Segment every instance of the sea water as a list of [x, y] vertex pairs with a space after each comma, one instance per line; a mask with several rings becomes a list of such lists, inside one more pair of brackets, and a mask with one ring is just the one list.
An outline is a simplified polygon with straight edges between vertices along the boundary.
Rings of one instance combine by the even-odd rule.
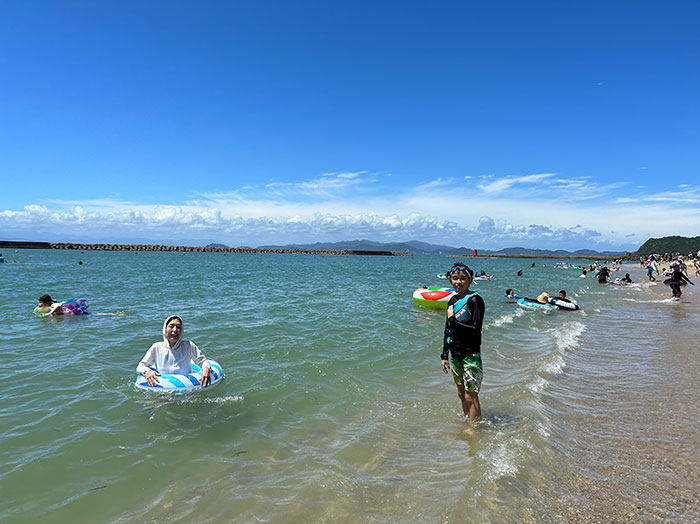
[[[437, 523], [698, 522], [699, 469], [698, 462], [700, 293], [688, 285], [681, 302], [671, 302], [669, 288], [648, 282], [638, 265], [625, 265], [636, 283], [630, 286], [602, 285], [574, 270], [554, 269], [555, 259], [471, 259], [437, 256], [389, 257], [323, 255], [112, 252], [22, 250], [5, 254], [7, 263], [0, 267], [0, 320], [3, 366], [0, 420], [0, 522], [93, 523], [226, 523], [230, 522]], [[482, 352], [485, 370], [481, 398], [483, 421], [475, 425], [465, 421], [452, 379], [439, 368], [445, 313], [414, 305], [411, 295], [418, 286], [447, 284], [438, 278], [457, 259], [497, 277], [471, 285], [486, 302]], [[217, 387], [187, 395], [164, 396], [134, 389], [135, 367], [151, 343], [162, 340], [162, 322], [171, 313], [184, 319], [184, 334], [224, 367], [227, 378]], [[503, 298], [506, 287], [528, 296], [565, 289], [582, 307], [578, 312], [525, 310]], [[56, 299], [87, 298], [92, 316], [35, 318], [31, 313], [39, 296], [47, 293]]]

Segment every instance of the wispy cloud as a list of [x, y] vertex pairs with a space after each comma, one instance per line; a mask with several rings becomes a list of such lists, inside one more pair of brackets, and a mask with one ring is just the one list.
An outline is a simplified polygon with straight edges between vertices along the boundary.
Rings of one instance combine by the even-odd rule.
[[700, 204], [700, 186], [693, 186], [686, 184], [680, 184], [677, 191], [667, 191], [649, 194], [638, 194], [633, 197], [624, 197], [615, 199], [615, 203], [631, 203], [640, 202], [688, 204], [693, 205]]
[[275, 182], [264, 185], [264, 189], [272, 191], [280, 195], [300, 195], [329, 198], [340, 194], [350, 188], [365, 184], [371, 183], [373, 181], [362, 177], [368, 172], [364, 171], [357, 172], [326, 173], [317, 178], [310, 180], [297, 183], [281, 182]]
[[546, 179], [556, 176], [552, 173], [546, 173], [542, 174], [534, 174], [516, 177], [506, 177], [494, 179], [490, 179], [490, 177], [485, 178], [485, 181], [477, 185], [477, 188], [487, 194], [501, 193], [517, 185], [527, 185], [539, 183]]

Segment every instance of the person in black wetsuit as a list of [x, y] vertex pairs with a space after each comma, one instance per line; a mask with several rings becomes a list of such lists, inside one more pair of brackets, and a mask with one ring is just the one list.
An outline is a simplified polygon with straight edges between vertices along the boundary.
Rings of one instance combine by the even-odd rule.
[[682, 294], [681, 287], [686, 283], [695, 284], [689, 280], [687, 276], [683, 274], [682, 267], [678, 264], [671, 266], [672, 273], [669, 278], [671, 281], [668, 286], [671, 287], [673, 297], [680, 299]]
[[608, 282], [609, 270], [607, 266], [603, 266], [600, 270], [598, 274], [598, 282], [601, 283], [606, 283]]
[[444, 332], [443, 350], [441, 354], [442, 368], [446, 374], [451, 370], [461, 403], [464, 415], [472, 421], [478, 420], [482, 414], [478, 396], [483, 376], [483, 368], [480, 351], [482, 327], [485, 309], [484, 301], [478, 293], [470, 291], [469, 287], [473, 280], [473, 271], [467, 266], [461, 263], [455, 263], [447, 274], [456, 294], [449, 300]]

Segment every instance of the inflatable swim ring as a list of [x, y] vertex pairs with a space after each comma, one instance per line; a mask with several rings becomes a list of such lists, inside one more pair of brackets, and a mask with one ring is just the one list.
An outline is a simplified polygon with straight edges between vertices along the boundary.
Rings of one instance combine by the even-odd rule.
[[525, 298], [520, 298], [517, 302], [517, 304], [523, 307], [531, 309], [538, 309], [546, 311], [550, 311], [554, 308], [548, 303], [541, 303], [535, 300], [528, 300]]
[[[192, 373], [188, 374], [178, 374], [174, 375], [164, 374], [158, 376], [158, 384], [150, 387], [144, 375], [140, 375], [136, 378], [135, 386], [141, 389], [153, 391], [166, 392], [178, 392], [182, 393], [201, 389], [201, 368], [192, 362]], [[225, 376], [223, 369], [214, 359], [207, 358], [211, 366], [211, 383], [206, 389], [210, 388], [222, 381]]]
[[555, 297], [551, 297], [549, 300], [549, 304], [561, 310], [572, 311], [578, 310], [579, 308], [578, 304], [573, 301], [568, 301]]
[[516, 295], [514, 295], [510, 296], [505, 293], [502, 295], [507, 299], [514, 302], [523, 297]]
[[443, 309], [447, 309], [449, 299], [457, 292], [453, 288], [439, 287], [423, 287], [415, 290], [413, 294], [413, 299], [416, 304], [429, 307]]
[[686, 281], [679, 281], [675, 280], [672, 278], [668, 278], [663, 281], [663, 285], [671, 286], [672, 284], [676, 284], [681, 286], [681, 287], [686, 285]]
[[[85, 315], [89, 314], [88, 310], [88, 304], [87, 299], [70, 299], [59, 303], [64, 315]], [[38, 316], [45, 316], [49, 314], [52, 308], [48, 307], [42, 307], [38, 306], [34, 308], [33, 313]]]

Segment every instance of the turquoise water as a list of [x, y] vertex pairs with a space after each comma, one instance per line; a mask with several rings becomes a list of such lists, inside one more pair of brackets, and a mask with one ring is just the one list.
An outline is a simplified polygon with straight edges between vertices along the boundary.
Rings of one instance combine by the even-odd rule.
[[[86, 252], [28, 250], [4, 254], [8, 263], [0, 267], [4, 393], [0, 411], [0, 522], [341, 522], [413, 523], [436, 522], [691, 522], [698, 517], [698, 341], [700, 333], [700, 294], [689, 286], [681, 304], [670, 301], [667, 287], [647, 283], [637, 265], [627, 267], [637, 284], [627, 287], [603, 286], [573, 270], [553, 269], [554, 260], [498, 259], [467, 260], [474, 268], [496, 274], [496, 280], [475, 282], [487, 305], [482, 353], [486, 372], [481, 397], [484, 421], [474, 426], [464, 421], [452, 381], [439, 370], [444, 313], [413, 305], [411, 294], [416, 287], [446, 283], [437, 278], [455, 259], [438, 256], [391, 257], [186, 253]], [[160, 340], [163, 319], [174, 312], [184, 317], [185, 334], [225, 368], [227, 379], [215, 388], [183, 396], [158, 396], [134, 389], [135, 366], [152, 342]], [[542, 313], [507, 303], [502, 296], [506, 286], [528, 296], [564, 289], [582, 305], [583, 311]], [[30, 312], [44, 292], [60, 299], [87, 297], [93, 316], [36, 318]]]

